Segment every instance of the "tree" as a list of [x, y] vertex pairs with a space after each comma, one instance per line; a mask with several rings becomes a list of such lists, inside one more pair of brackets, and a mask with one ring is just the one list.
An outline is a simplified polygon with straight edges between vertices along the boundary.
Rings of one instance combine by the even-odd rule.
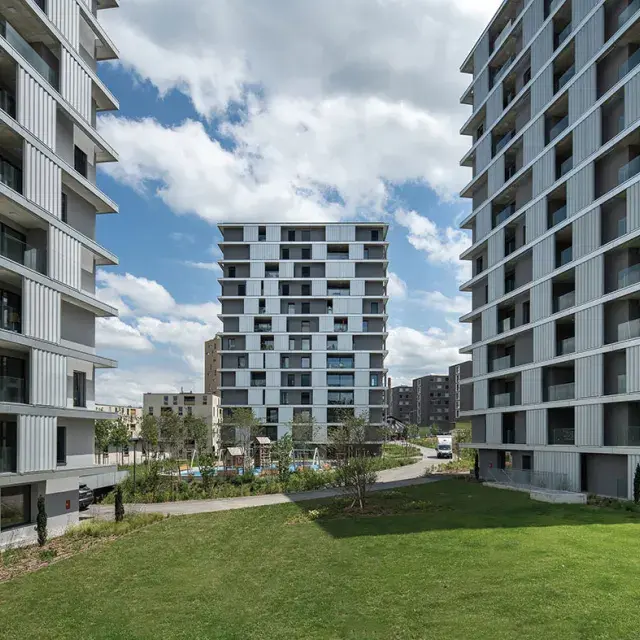
[[96, 420], [95, 425], [95, 430], [94, 435], [96, 455], [99, 455], [101, 460], [103, 452], [107, 451], [111, 440], [111, 432], [113, 428], [114, 422], [113, 420], [102, 419], [100, 420]]
[[147, 414], [142, 419], [140, 427], [140, 435], [142, 440], [142, 444], [147, 454], [147, 462], [149, 462], [149, 453], [152, 449], [155, 453], [157, 450], [159, 439], [159, 428], [157, 419], [155, 416]]
[[[474, 464], [474, 476], [476, 481], [480, 481], [479, 457], [478, 452], [475, 453]], [[637, 470], [636, 473], [637, 475]]]
[[430, 435], [433, 437], [435, 437], [439, 435], [439, 430], [436, 424], [432, 424], [430, 428]]
[[122, 522], [124, 518], [124, 505], [123, 500], [122, 489], [119, 484], [116, 489], [115, 498], [115, 522]]
[[121, 452], [121, 462], [123, 462], [123, 449], [128, 445], [130, 437], [129, 429], [123, 419], [121, 418], [113, 422], [110, 434], [110, 444]]
[[242, 447], [244, 454], [244, 466], [245, 470], [250, 469], [251, 453], [251, 446], [252, 442], [255, 437], [264, 433], [264, 425], [255, 415], [253, 411], [250, 407], [237, 407], [231, 411], [229, 415], [224, 419], [223, 424], [225, 431], [232, 436], [232, 442], [238, 446]]
[[37, 513], [36, 526], [35, 528], [37, 532], [38, 545], [42, 547], [46, 544], [48, 535], [47, 528], [47, 521], [48, 517], [46, 512], [45, 497], [41, 495], [38, 497], [37, 504]]
[[176, 460], [179, 459], [180, 455], [184, 446], [184, 427], [183, 420], [176, 414], [172, 410], [160, 416], [159, 421], [159, 436], [161, 440], [170, 453], [170, 457]]
[[216, 463], [213, 455], [209, 453], [202, 454], [199, 454], [198, 464], [201, 477], [203, 490], [208, 493], [213, 485], [213, 479], [216, 473]]
[[193, 442], [198, 456], [206, 451], [208, 436], [210, 428], [205, 419], [189, 414], [183, 418], [184, 434], [185, 440]]
[[476, 449], [463, 447], [460, 445], [472, 442], [472, 429], [470, 423], [458, 423], [458, 424], [454, 432], [453, 447], [454, 453], [459, 459], [467, 464], [470, 470], [475, 461]]
[[407, 439], [417, 439], [419, 436], [419, 428], [417, 424], [412, 423], [407, 425]]
[[291, 434], [285, 434], [273, 444], [271, 450], [272, 458], [275, 462], [279, 481], [283, 483], [287, 482], [291, 473], [290, 468], [293, 457], [293, 440]]
[[640, 464], [637, 464], [635, 471], [633, 485], [633, 494], [634, 502], [636, 503], [640, 502]]
[[309, 410], [293, 415], [293, 420], [289, 425], [291, 429], [291, 436], [294, 447], [303, 448], [318, 440], [318, 429], [317, 422]]

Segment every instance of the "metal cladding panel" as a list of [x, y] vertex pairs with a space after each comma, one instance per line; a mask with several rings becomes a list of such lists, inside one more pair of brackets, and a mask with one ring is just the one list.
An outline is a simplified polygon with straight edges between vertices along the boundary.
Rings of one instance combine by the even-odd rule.
[[[272, 388], [270, 389], [264, 389], [264, 404], [272, 406], [276, 406], [276, 407], [280, 405], [280, 393], [279, 389]], [[263, 402], [258, 403], [263, 405]]]
[[627, 198], [627, 227], [630, 232], [640, 228], [640, 182], [636, 182], [629, 186], [626, 192]]
[[[285, 352], [289, 350], [288, 339], [288, 335], [274, 335], [274, 346], [276, 351], [281, 352]], [[259, 340], [260, 336], [247, 336], [247, 340], [250, 337], [254, 337], [258, 339], [258, 350], [259, 348]]]
[[365, 407], [369, 406], [369, 389], [354, 389], [354, 405], [357, 406], [365, 406]]
[[602, 47], [605, 41], [605, 10], [603, 5], [596, 12], [576, 34], [574, 39], [575, 45], [575, 64], [576, 72], [580, 71]]
[[355, 263], [348, 261], [339, 260], [337, 261], [327, 261], [325, 267], [326, 278], [339, 279], [350, 279], [355, 277]]
[[489, 93], [489, 71], [486, 67], [478, 76], [474, 82], [473, 99], [473, 111], [477, 110]]
[[266, 386], [272, 388], [281, 386], [281, 374], [279, 370], [267, 370], [266, 373]]
[[260, 296], [261, 294], [260, 280], [253, 279], [255, 280], [246, 280], [246, 296]]
[[92, 81], [90, 77], [70, 53], [63, 47], [61, 50], [61, 61], [60, 92], [62, 96], [69, 104], [72, 108], [76, 110], [85, 121], [91, 122], [92, 108]]
[[274, 242], [278, 243], [281, 239], [281, 226], [272, 224], [266, 226], [266, 242]]
[[282, 426], [282, 424], [287, 425], [293, 421], [293, 407], [283, 406], [279, 406], [279, 422]]
[[250, 369], [265, 369], [264, 357], [264, 353], [259, 353], [253, 352], [248, 354], [248, 364]]
[[537, 363], [549, 360], [555, 357], [556, 336], [555, 329], [555, 321], [550, 322], [534, 327], [533, 332], [533, 361]]
[[24, 178], [23, 195], [29, 200], [46, 210], [57, 218], [61, 217], [61, 169], [51, 160], [28, 142], [24, 142], [23, 174]]
[[363, 388], [369, 386], [369, 372], [364, 370], [357, 370], [354, 374], [354, 386]]
[[246, 388], [250, 387], [250, 371], [246, 370], [239, 370], [235, 372], [235, 386], [241, 388]]
[[597, 69], [595, 64], [576, 78], [573, 83], [569, 88], [568, 93], [569, 108], [568, 112], [570, 124], [573, 124], [578, 120], [594, 105], [597, 99]]
[[555, 236], [548, 236], [533, 246], [533, 279], [536, 280], [541, 278], [555, 270]]
[[580, 311], [575, 314], [575, 332], [576, 354], [604, 346], [604, 322], [603, 305], [597, 305]]
[[548, 438], [547, 415], [547, 410], [545, 409], [526, 410], [526, 445], [543, 445], [547, 444]]
[[271, 260], [275, 261], [279, 260], [279, 244], [272, 244], [264, 242], [250, 243], [250, 260]]
[[552, 284], [551, 280], [547, 280], [532, 287], [530, 296], [531, 308], [531, 319], [535, 322], [549, 317], [552, 313]]
[[488, 235], [491, 230], [492, 225], [491, 214], [491, 203], [489, 202], [479, 209], [475, 217], [476, 231], [476, 242]]
[[477, 410], [486, 409], [488, 406], [488, 380], [481, 380], [473, 383], [474, 405], [474, 409]]
[[258, 242], [259, 234], [259, 230], [258, 225], [246, 225], [244, 228], [244, 234], [243, 236], [244, 242]]
[[487, 374], [488, 348], [485, 344], [472, 350], [472, 366], [473, 376], [481, 376]]
[[490, 55], [490, 47], [489, 32], [487, 31], [479, 40], [473, 52], [473, 56], [474, 72], [477, 74], [480, 69], [487, 63]]
[[62, 33], [76, 51], [79, 50], [80, 11], [77, 3], [69, 0], [48, 0], [47, 7], [47, 13], [50, 19]]
[[[327, 407], [319, 407], [315, 406], [312, 410], [312, 414], [315, 421], [318, 425], [323, 425], [327, 423]], [[326, 434], [326, 426], [322, 429]]]
[[[353, 279], [350, 283], [350, 295], [357, 297], [361, 297], [365, 295], [366, 289], [366, 281], [362, 279]], [[325, 288], [325, 293], [321, 295], [326, 295], [326, 285]], [[314, 292], [314, 296], [316, 295]]]
[[319, 331], [323, 333], [329, 333], [333, 332], [334, 328], [334, 317], [329, 315], [324, 315], [319, 317]]
[[31, 395], [30, 399], [32, 404], [59, 407], [66, 407], [67, 401], [67, 360], [65, 356], [37, 349], [31, 349], [30, 385]]
[[627, 457], [627, 484], [628, 490], [627, 499], [633, 499], [633, 494], [634, 478], [636, 471], [637, 467], [640, 463], [640, 454], [629, 454]]
[[492, 267], [501, 260], [504, 258], [504, 239], [505, 237], [504, 226], [488, 238], [487, 247], [487, 256], [488, 268]]
[[596, 354], [582, 358], [575, 359], [575, 399], [595, 397], [603, 395], [603, 354]]
[[355, 316], [351, 315], [353, 316], [348, 316], [348, 331], [351, 333], [359, 333], [363, 331], [363, 320], [362, 316]]
[[[265, 278], [265, 263], [261, 261], [252, 261], [250, 264], [250, 278]], [[283, 278], [287, 276], [282, 275]]]
[[327, 245], [323, 243], [312, 243], [312, 258], [315, 260], [327, 260]]
[[600, 298], [604, 293], [604, 256], [600, 254], [578, 265], [575, 270], [576, 305], [579, 305]]
[[491, 135], [485, 135], [476, 147], [476, 154], [475, 158], [476, 164], [476, 172], [479, 173], [487, 167], [491, 161], [492, 157]]
[[527, 243], [531, 242], [543, 234], [547, 229], [547, 205], [546, 198], [538, 201], [526, 211], [526, 239]]
[[575, 442], [576, 446], [603, 446], [603, 415], [604, 413], [602, 404], [588, 404], [575, 406]]
[[351, 351], [353, 348], [353, 336], [347, 333], [339, 333], [337, 343], [338, 341], [338, 350], [343, 351]]
[[552, 185], [555, 180], [555, 148], [551, 147], [548, 151], [533, 164], [532, 193], [533, 197], [536, 197]]
[[[279, 264], [279, 277], [284, 279], [284, 278], [288, 279], [294, 277], [295, 269], [295, 263], [290, 261], [280, 261]], [[264, 278], [264, 273], [263, 276], [259, 276]]]
[[481, 316], [482, 332], [482, 341], [493, 337], [497, 334], [497, 307], [494, 306], [482, 312]]
[[626, 349], [626, 377], [627, 393], [636, 393], [640, 392], [640, 346], [634, 346]]
[[486, 414], [486, 444], [502, 444], [502, 413], [499, 413]]
[[60, 342], [61, 318], [61, 298], [60, 293], [48, 287], [23, 277], [23, 290], [22, 294], [23, 308], [22, 324], [24, 335], [56, 343]]
[[504, 295], [504, 282], [505, 278], [504, 269], [504, 265], [501, 265], [489, 273], [488, 278], [488, 302], [492, 302]]
[[[356, 300], [352, 298], [342, 297], [339, 296], [333, 300], [333, 313], [336, 315], [349, 314], [350, 309], [351, 307], [350, 303], [354, 300]], [[326, 331], [331, 331], [331, 329], [327, 329]], [[328, 320], [332, 321], [332, 317]]]
[[49, 248], [48, 252], [49, 270], [48, 272], [50, 277], [76, 289], [80, 289], [81, 283], [81, 246], [79, 241], [57, 228], [50, 225], [49, 230]]
[[539, 404], [542, 400], [542, 369], [540, 368], [524, 370], [521, 375], [522, 395], [522, 404]]
[[538, 73], [551, 58], [553, 54], [554, 45], [553, 22], [551, 21], [546, 24], [541, 33], [532, 43], [531, 48], [531, 73], [533, 78]]
[[326, 242], [351, 242], [355, 241], [355, 225], [351, 224], [332, 224], [326, 226]]
[[283, 315], [277, 315], [272, 318], [272, 331], [275, 333], [283, 333], [287, 332], [287, 317]]
[[601, 145], [602, 130], [601, 115], [601, 110], [599, 109], [591, 114], [577, 125], [573, 133], [573, 159], [574, 165], [578, 165], [598, 150]]
[[628, 80], [624, 87], [624, 94], [625, 126], [627, 127], [631, 125], [640, 118], [640, 75], [636, 74]]
[[356, 352], [354, 356], [354, 365], [356, 369], [370, 369], [370, 354], [363, 352]]
[[593, 252], [601, 246], [600, 238], [601, 234], [601, 226], [600, 221], [601, 211], [599, 206], [584, 214], [573, 221], [573, 258], [577, 259], [587, 255]]
[[580, 0], [576, 2], [572, 2], [572, 23], [575, 25], [579, 24], [595, 6], [599, 4], [600, 0]]
[[527, 165], [531, 162], [541, 153], [545, 146], [545, 121], [544, 114], [533, 121], [529, 127], [525, 131], [523, 135], [524, 148], [523, 149], [523, 165]]
[[323, 297], [327, 295], [327, 281], [323, 279], [313, 279], [311, 285], [311, 289], [313, 297]]
[[349, 244], [349, 260], [364, 260], [364, 244], [359, 243]]
[[548, 65], [533, 82], [531, 88], [531, 112], [532, 116], [538, 115], [552, 98], [554, 93], [553, 78], [553, 65]]
[[314, 333], [311, 337], [312, 343], [312, 351], [322, 351], [326, 350], [326, 335]]
[[488, 169], [488, 196], [491, 197], [505, 184], [505, 156], [503, 154], [498, 156]]
[[265, 369], [276, 369], [280, 368], [280, 354], [273, 352], [266, 352], [265, 355]]
[[593, 161], [567, 180], [567, 209], [569, 218], [591, 205], [595, 198], [595, 167]]
[[267, 279], [263, 281], [263, 290], [261, 295], [267, 297], [273, 297], [278, 296], [278, 281], [275, 279]]
[[37, 78], [37, 74], [33, 75], [18, 65], [17, 87], [18, 97], [16, 101], [17, 121], [41, 141], [51, 149], [55, 149], [56, 135], [56, 120], [57, 108], [55, 100], [43, 87]]
[[312, 386], [315, 388], [322, 387], [326, 387], [327, 385], [326, 372], [322, 370], [313, 370], [312, 373]]
[[580, 491], [581, 485], [580, 456], [580, 452], [566, 452], [543, 450], [536, 450], [534, 456], [534, 471], [565, 475], [567, 484], [567, 489], [573, 491]]
[[17, 473], [26, 473], [55, 470], [57, 465], [56, 460], [57, 432], [57, 417], [52, 417], [25, 415], [18, 415], [17, 420]]
[[501, 81], [493, 90], [487, 99], [486, 108], [486, 122], [489, 123], [489, 126], [493, 125], [500, 116], [504, 110], [504, 93]]
[[327, 353], [313, 353], [312, 356], [312, 365], [313, 369], [327, 369]]

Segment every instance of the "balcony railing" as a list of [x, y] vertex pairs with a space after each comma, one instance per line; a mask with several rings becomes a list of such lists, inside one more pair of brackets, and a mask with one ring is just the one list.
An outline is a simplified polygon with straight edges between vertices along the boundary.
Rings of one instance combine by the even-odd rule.
[[560, 90], [564, 86], [574, 77], [575, 73], [575, 66], [573, 65], [568, 69], [558, 78], [556, 92]]
[[605, 433], [605, 436], [610, 435], [612, 442], [606, 442], [610, 446], [640, 446], [640, 426], [627, 426], [619, 429], [615, 429], [615, 432], [610, 434]]
[[498, 394], [494, 394], [491, 398], [491, 406], [495, 408], [502, 407], [508, 407], [514, 404], [514, 392], [508, 392], [506, 393]]
[[505, 26], [498, 36], [497, 36], [493, 46], [494, 51], [499, 48], [506, 38], [508, 33], [511, 28], [514, 20], [510, 19]]
[[566, 338], [558, 341], [558, 350], [557, 348], [558, 355], [565, 355], [570, 354], [575, 352], [575, 337], [569, 337], [571, 338]]
[[497, 154], [507, 145], [509, 141], [513, 139], [515, 132], [513, 129], [506, 134], [496, 143], [495, 150], [495, 154]]
[[279, 272], [270, 271], [266, 271], [265, 274], [265, 278], [275, 279], [279, 278]]
[[640, 319], [635, 319], [618, 324], [618, 336], [618, 341], [628, 340], [633, 339], [640, 337]]
[[0, 181], [8, 187], [19, 193], [22, 193], [22, 186], [23, 182], [22, 175], [22, 170], [6, 159], [0, 156]]
[[560, 178], [573, 169], [573, 157], [571, 156], [564, 161], [560, 166], [559, 171], [558, 178]]
[[636, 175], [640, 172], [640, 156], [638, 156], [625, 165], [620, 168], [618, 172], [618, 184], [622, 184]]
[[495, 224], [497, 226], [499, 225], [511, 216], [515, 211], [515, 204], [511, 203], [505, 207], [496, 215]]
[[7, 376], [0, 376], [0, 402], [21, 403], [25, 403], [25, 379]]
[[575, 398], [575, 383], [573, 382], [548, 386], [548, 401], [559, 401], [571, 399]]
[[559, 257], [559, 268], [567, 264], [572, 261], [572, 247], [568, 247], [560, 252]]
[[514, 361], [513, 356], [509, 355], [503, 357], [494, 359], [492, 363], [492, 371], [497, 371], [506, 369], [510, 368], [514, 366]]
[[17, 449], [14, 447], [0, 447], [0, 473], [15, 473], [17, 470]]
[[627, 389], [626, 378], [626, 374], [618, 374], [617, 379], [617, 393], [626, 393]]
[[48, 83], [58, 91], [59, 84], [58, 73], [48, 65], [45, 61], [35, 50], [7, 21], [0, 19], [0, 34]]
[[640, 0], [633, 0], [627, 7], [626, 9], [619, 14], [618, 19], [618, 30], [640, 9]]
[[552, 226], [554, 226], [565, 220], [567, 216], [567, 206], [565, 205], [559, 209], [552, 214]]
[[639, 49], [629, 57], [625, 62], [620, 65], [619, 70], [619, 79], [621, 79], [637, 66], [640, 62], [640, 49]]
[[252, 379], [251, 382], [251, 387], [266, 387], [266, 380], [262, 379]]
[[569, 119], [567, 115], [554, 125], [549, 131], [549, 139], [550, 143], [553, 140], [563, 131], [569, 126]]
[[502, 436], [502, 444], [516, 444], [516, 434], [515, 429], [511, 428], [504, 428]]
[[575, 291], [572, 291], [559, 296], [554, 300], [554, 312], [560, 312], [569, 308], [575, 306]]
[[270, 324], [260, 324], [255, 326], [255, 332], [261, 333], [264, 332], [271, 332], [272, 330], [272, 325]]
[[15, 97], [11, 93], [4, 89], [0, 89], [0, 108], [7, 113], [13, 118], [15, 119], [16, 115], [16, 106]]
[[348, 327], [347, 325], [339, 324], [335, 324], [334, 327], [334, 332], [346, 332], [348, 331]]
[[498, 321], [498, 329], [499, 333], [503, 333], [512, 329], [515, 325], [514, 319], [507, 317]]
[[339, 296], [349, 296], [350, 294], [350, 290], [348, 289], [328, 289], [327, 291], [327, 295], [330, 296], [334, 297]]
[[549, 444], [554, 445], [573, 445], [575, 442], [575, 428], [571, 427], [564, 427], [560, 428], [549, 428]]
[[640, 262], [639, 264], [633, 265], [622, 270], [618, 274], [618, 289], [626, 287], [631, 286], [640, 282]]
[[349, 254], [347, 253], [328, 252], [327, 255], [327, 260], [349, 260]]
[[556, 42], [555, 47], [557, 48], [568, 38], [572, 31], [572, 23], [569, 23], [556, 37]]
[[624, 218], [619, 219], [617, 223], [617, 237], [621, 237], [621, 236], [626, 234], [627, 232], [627, 222], [626, 217], [622, 217]]

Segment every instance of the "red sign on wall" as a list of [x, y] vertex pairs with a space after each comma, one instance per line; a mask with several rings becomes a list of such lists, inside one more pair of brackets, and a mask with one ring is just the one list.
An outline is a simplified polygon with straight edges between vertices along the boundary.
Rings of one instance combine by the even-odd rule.
[[66, 509], [67, 511], [70, 510], [71, 505], [71, 501], [70, 500], [66, 500]]

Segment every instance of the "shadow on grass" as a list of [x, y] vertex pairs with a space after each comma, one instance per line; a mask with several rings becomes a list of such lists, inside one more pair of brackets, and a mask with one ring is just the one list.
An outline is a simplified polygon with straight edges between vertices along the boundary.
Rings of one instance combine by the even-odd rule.
[[407, 534], [437, 530], [596, 525], [640, 524], [640, 513], [620, 508], [597, 507], [586, 505], [559, 505], [532, 501], [527, 493], [495, 489], [457, 479], [450, 479], [430, 484], [400, 488], [370, 494], [365, 512], [349, 508], [350, 501], [345, 497], [296, 504], [300, 510], [291, 523], [313, 522], [334, 538]]

